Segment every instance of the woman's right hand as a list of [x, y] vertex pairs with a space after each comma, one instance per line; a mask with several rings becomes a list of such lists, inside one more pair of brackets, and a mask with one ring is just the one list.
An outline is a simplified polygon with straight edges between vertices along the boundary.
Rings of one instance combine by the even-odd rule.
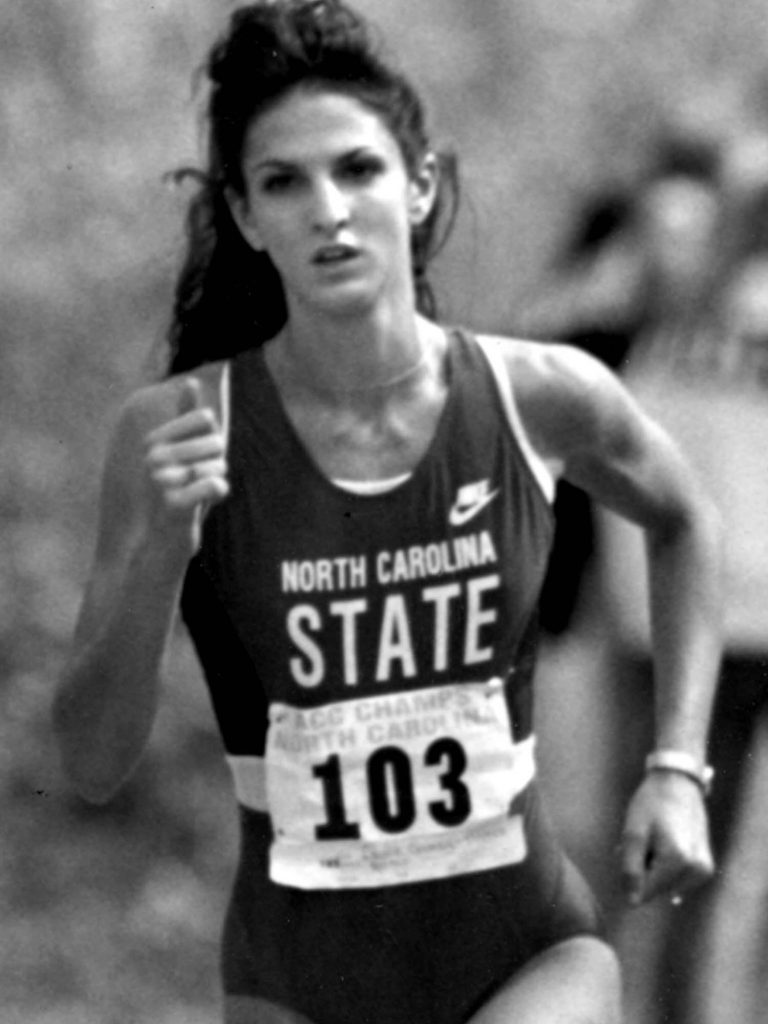
[[156, 539], [159, 534], [188, 546], [187, 554], [195, 553], [199, 545], [203, 509], [225, 498], [229, 492], [225, 431], [212, 407], [204, 403], [200, 380], [189, 376], [182, 382], [178, 405], [178, 415], [150, 431], [145, 437], [145, 463], [151, 490], [151, 530]]
[[205, 399], [222, 383], [213, 370], [204, 380], [191, 375], [139, 390], [126, 403], [107, 452], [99, 506], [99, 529], [95, 555], [78, 620], [72, 652], [63, 670], [54, 705], [54, 721], [64, 765], [75, 787], [89, 801], [104, 802], [132, 772], [148, 741], [158, 705], [163, 658], [174, 623], [187, 564], [199, 545], [204, 509], [228, 495], [225, 428], [221, 424], [217, 405]]

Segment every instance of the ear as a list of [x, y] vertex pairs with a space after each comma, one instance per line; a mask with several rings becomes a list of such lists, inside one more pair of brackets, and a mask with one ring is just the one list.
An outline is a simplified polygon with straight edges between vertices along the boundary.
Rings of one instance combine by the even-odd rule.
[[254, 251], [263, 252], [265, 248], [263, 244], [248, 203], [247, 197], [231, 187], [227, 187], [225, 191], [225, 197], [233, 219], [241, 234]]
[[426, 220], [433, 208], [437, 195], [439, 176], [438, 162], [434, 153], [428, 153], [422, 160], [417, 172], [410, 178], [408, 207], [409, 219], [412, 226], [418, 226]]

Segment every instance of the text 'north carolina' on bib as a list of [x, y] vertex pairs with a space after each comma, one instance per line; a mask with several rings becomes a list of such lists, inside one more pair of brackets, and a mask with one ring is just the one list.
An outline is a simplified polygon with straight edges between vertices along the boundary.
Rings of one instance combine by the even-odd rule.
[[517, 863], [526, 857], [522, 817], [510, 814], [510, 802], [527, 786], [534, 774], [533, 738], [514, 744], [501, 679], [481, 683], [462, 683], [402, 693], [358, 698], [306, 710], [278, 703], [271, 706], [266, 755], [267, 801], [275, 835], [270, 858], [270, 877], [277, 883], [303, 889], [335, 889], [376, 887], [449, 877]]

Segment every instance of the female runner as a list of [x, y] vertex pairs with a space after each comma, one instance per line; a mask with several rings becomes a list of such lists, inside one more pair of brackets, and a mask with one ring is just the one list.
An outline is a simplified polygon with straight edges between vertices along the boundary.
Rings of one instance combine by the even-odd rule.
[[157, 706], [162, 657], [179, 602], [205, 673], [232, 773], [242, 822], [241, 856], [224, 933], [222, 962], [226, 1024], [493, 1024], [615, 1024], [619, 1019], [619, 978], [590, 890], [559, 848], [539, 799], [531, 721], [537, 599], [551, 546], [553, 477], [557, 472], [644, 528], [647, 537], [657, 668], [657, 753], [628, 810], [622, 862], [630, 899], [639, 902], [698, 883], [711, 869], [702, 787], [706, 731], [718, 656], [717, 521], [675, 449], [606, 369], [576, 350], [473, 334], [435, 322], [424, 271], [452, 205], [451, 164], [429, 146], [421, 104], [407, 80], [383, 60], [361, 20], [339, 0], [279, 0], [241, 8], [210, 55], [210, 161], [189, 214], [189, 254], [178, 284], [169, 379], [134, 394], [125, 407], [107, 459], [98, 546], [69, 664], [54, 706], [65, 767], [86, 799], [105, 801], [133, 769], [147, 741]]

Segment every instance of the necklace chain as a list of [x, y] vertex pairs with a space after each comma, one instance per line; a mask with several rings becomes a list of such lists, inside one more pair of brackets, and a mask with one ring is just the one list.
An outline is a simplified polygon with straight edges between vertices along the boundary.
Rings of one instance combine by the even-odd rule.
[[[311, 389], [316, 391], [337, 394], [360, 394], [386, 390], [397, 386], [417, 376], [429, 362], [431, 351], [430, 346], [426, 346], [418, 359], [405, 369], [386, 379], [368, 384], [331, 386], [319, 385], [313, 382], [308, 385]], [[293, 379], [300, 383], [304, 383], [301, 375], [295, 372], [295, 363], [283, 352], [281, 360], [284, 368]]]

